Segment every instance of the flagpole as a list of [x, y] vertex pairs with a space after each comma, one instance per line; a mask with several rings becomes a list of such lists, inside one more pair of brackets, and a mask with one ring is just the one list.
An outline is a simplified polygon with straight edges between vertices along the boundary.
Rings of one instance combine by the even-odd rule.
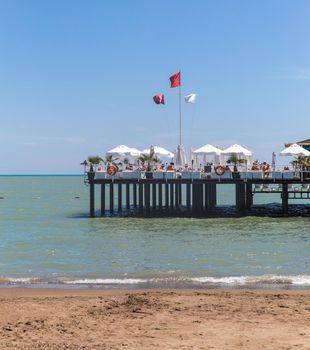
[[182, 120], [181, 103], [181, 70], [179, 70], [180, 74], [180, 78], [179, 91], [179, 137], [180, 145], [182, 145]]

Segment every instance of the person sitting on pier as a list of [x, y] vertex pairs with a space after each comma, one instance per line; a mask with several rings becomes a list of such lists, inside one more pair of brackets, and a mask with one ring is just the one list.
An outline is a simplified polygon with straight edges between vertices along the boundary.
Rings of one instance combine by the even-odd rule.
[[270, 174], [270, 166], [265, 160], [262, 165], [263, 177], [264, 179], [268, 179]]
[[175, 171], [174, 163], [172, 162], [168, 165], [167, 170], [168, 171]]
[[256, 171], [261, 170], [261, 167], [258, 161], [256, 160], [255, 162], [254, 160], [251, 170]]
[[204, 168], [203, 168], [202, 164], [200, 164], [197, 170], [202, 173], [204, 172]]
[[127, 164], [126, 167], [126, 169], [124, 170], [131, 171], [133, 170], [133, 165], [132, 164]]
[[193, 169], [191, 165], [187, 164], [185, 164], [184, 168], [185, 166], [185, 171], [192, 171]]

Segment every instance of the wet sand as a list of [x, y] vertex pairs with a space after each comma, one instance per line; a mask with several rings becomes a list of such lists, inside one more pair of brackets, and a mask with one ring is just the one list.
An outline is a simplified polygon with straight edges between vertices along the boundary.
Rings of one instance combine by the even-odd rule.
[[175, 349], [278, 349], [310, 349], [310, 291], [301, 291], [223, 290], [89, 290], [25, 289], [15, 288], [13, 289], [0, 289], [0, 349]]

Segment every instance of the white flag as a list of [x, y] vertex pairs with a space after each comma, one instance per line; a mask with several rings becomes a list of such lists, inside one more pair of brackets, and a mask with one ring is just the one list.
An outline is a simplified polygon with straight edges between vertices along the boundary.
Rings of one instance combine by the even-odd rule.
[[195, 103], [196, 99], [196, 94], [192, 93], [193, 94], [190, 94], [184, 97], [185, 98], [185, 102], [190, 103]]

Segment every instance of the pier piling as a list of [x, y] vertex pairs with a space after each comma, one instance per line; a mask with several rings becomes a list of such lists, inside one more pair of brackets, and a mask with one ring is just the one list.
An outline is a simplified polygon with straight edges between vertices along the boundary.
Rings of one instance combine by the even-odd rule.
[[288, 185], [287, 183], [283, 183], [282, 186], [282, 205], [283, 215], [286, 216], [288, 215]]
[[142, 214], [143, 212], [143, 184], [140, 180], [139, 185], [139, 213]]
[[90, 215], [91, 217], [95, 217], [95, 194], [94, 183], [90, 183]]
[[130, 184], [128, 183], [126, 183], [126, 209], [128, 210], [130, 207]]
[[236, 213], [241, 216], [245, 215], [246, 204], [245, 201], [245, 186], [244, 182], [239, 182], [235, 184], [236, 198]]
[[106, 196], [105, 189], [105, 184], [101, 184], [101, 216], [104, 216], [105, 214], [105, 194]]
[[114, 182], [111, 182], [110, 185], [110, 202], [109, 200], [110, 204], [109, 202], [110, 206], [110, 214], [113, 214], [114, 210]]

